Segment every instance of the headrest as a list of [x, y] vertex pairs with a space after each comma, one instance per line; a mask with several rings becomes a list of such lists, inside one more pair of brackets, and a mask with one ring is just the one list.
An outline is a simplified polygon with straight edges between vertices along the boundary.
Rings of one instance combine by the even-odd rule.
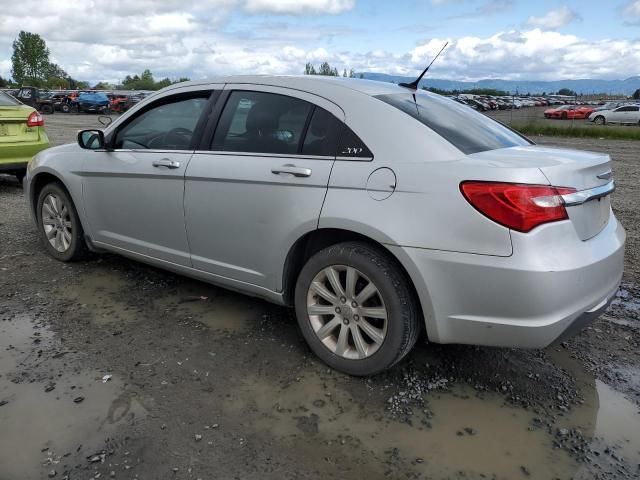
[[247, 115], [246, 124], [246, 129], [248, 133], [256, 133], [260, 132], [264, 135], [277, 130], [279, 123], [279, 112], [271, 108], [269, 104], [260, 102], [253, 105]]

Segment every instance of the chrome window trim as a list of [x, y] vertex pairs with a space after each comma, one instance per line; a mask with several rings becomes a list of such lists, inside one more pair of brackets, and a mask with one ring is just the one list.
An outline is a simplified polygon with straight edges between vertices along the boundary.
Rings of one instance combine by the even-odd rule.
[[193, 153], [198, 154], [216, 155], [235, 156], [263, 157], [272, 158], [283, 158], [298, 159], [321, 160], [334, 160], [337, 158], [333, 156], [329, 156], [294, 154], [262, 153], [263, 152], [237, 152], [231, 151], [209, 150], [197, 150]]
[[598, 199], [609, 195], [615, 191], [615, 184], [613, 180], [606, 184], [590, 189], [584, 190], [569, 194], [566, 194], [561, 196], [566, 207], [581, 205], [591, 200]]
[[135, 153], [156, 153], [177, 154], [193, 154], [195, 150], [188, 149], [190, 150], [184, 150], [162, 149], [113, 149], [111, 150], [94, 150], [97, 151], [118, 152]]
[[342, 156], [338, 156], [337, 155], [336, 160], [343, 161], [352, 161], [365, 162], [369, 162], [373, 160], [373, 157], [360, 157]]

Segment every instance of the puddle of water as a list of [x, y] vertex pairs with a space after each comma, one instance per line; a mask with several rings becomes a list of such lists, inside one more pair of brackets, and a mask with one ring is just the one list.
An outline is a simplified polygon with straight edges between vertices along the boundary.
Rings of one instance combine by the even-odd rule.
[[177, 288], [164, 294], [154, 302], [157, 308], [170, 312], [177, 317], [198, 321], [215, 331], [242, 332], [257, 324], [263, 314], [268, 311], [269, 305], [264, 301], [215, 287], [204, 283], [192, 281], [184, 281]]
[[[397, 448], [401, 457], [414, 463], [405, 467], [428, 475], [432, 478], [444, 478], [464, 470], [468, 478], [493, 478], [500, 479], [527, 478], [536, 479], [569, 478], [580, 468], [565, 451], [552, 448], [552, 439], [544, 430], [530, 429], [532, 412], [504, 405], [503, 396], [485, 393], [481, 399], [468, 387], [456, 386], [449, 392], [430, 394], [427, 399], [433, 416], [428, 427], [417, 418], [413, 425], [389, 419], [382, 398], [366, 407], [334, 384], [332, 389], [326, 390], [322, 387], [327, 381], [308, 373], [303, 379], [286, 387], [270, 384], [259, 378], [252, 378], [247, 381], [238, 395], [233, 395], [225, 407], [235, 415], [250, 415], [252, 427], [272, 434], [294, 448], [308, 435], [311, 442], [334, 442], [340, 449], [341, 454], [348, 452], [357, 457], [363, 452], [373, 452], [380, 458], [387, 457], [390, 450]], [[419, 458], [424, 463], [414, 462]]]
[[637, 295], [637, 288], [631, 284], [622, 285], [616, 294], [616, 298], [612, 302], [613, 308], [618, 307], [628, 312], [637, 317], [640, 312], [640, 299]]
[[599, 406], [595, 430], [595, 436], [604, 440], [605, 444], [615, 447], [628, 463], [640, 465], [640, 408], [628, 400], [624, 396], [601, 381], [596, 380], [596, 386]]
[[[54, 361], [49, 358], [40, 360], [32, 344], [38, 338], [43, 346], [52, 339], [52, 333], [43, 328], [36, 329], [28, 317], [16, 317], [12, 321], [0, 321], [0, 401], [8, 402], [0, 407], [0, 478], [43, 478], [43, 471], [55, 469], [61, 474], [63, 464], [72, 465], [85, 462], [85, 457], [104, 448], [104, 442], [115, 430], [118, 425], [145, 416], [145, 410], [135, 396], [124, 390], [122, 381], [116, 377], [104, 384], [98, 373], [67, 373], [53, 377], [54, 387], [50, 392], [44, 391], [52, 381], [15, 383], [11, 380], [25, 367], [32, 374], [40, 361], [48, 367], [46, 376], [50, 377]], [[73, 401], [80, 397], [85, 397], [79, 404]], [[67, 458], [59, 458], [66, 454], [72, 454]]]
[[[580, 406], [575, 408], [565, 419], [558, 422], [558, 428], [580, 428], [588, 437], [593, 438], [592, 449], [600, 452], [604, 446], [611, 448], [628, 463], [632, 465], [640, 465], [640, 407], [628, 400], [625, 395], [615, 390], [600, 380], [596, 380], [582, 368], [579, 362], [572, 358], [564, 351], [554, 351], [549, 354], [556, 364], [570, 371], [574, 375], [583, 397], [584, 403]], [[628, 373], [638, 383], [638, 369], [629, 369]]]
[[242, 332], [257, 324], [263, 314], [268, 311], [269, 305], [264, 301], [218, 288], [202, 282], [185, 279], [173, 287], [166, 288], [162, 291], [147, 295], [137, 304], [135, 298], [126, 298], [131, 286], [123, 272], [100, 269], [83, 274], [81, 283], [63, 289], [62, 293], [63, 297], [75, 304], [75, 308], [88, 313], [95, 324], [104, 325], [120, 322], [128, 323], [153, 318], [158, 314], [167, 313], [179, 319], [186, 319], [201, 322], [213, 331]]
[[74, 303], [76, 307], [90, 313], [92, 322], [98, 325], [104, 325], [119, 322], [130, 322], [138, 320], [144, 317], [141, 308], [126, 302], [121, 294], [128, 289], [128, 283], [126, 278], [122, 273], [101, 269], [96, 270], [82, 275], [82, 282], [62, 288], [62, 297]]

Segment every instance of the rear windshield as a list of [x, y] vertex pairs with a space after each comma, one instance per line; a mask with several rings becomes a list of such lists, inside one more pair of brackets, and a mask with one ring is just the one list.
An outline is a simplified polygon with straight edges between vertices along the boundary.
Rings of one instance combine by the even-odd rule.
[[18, 101], [8, 94], [4, 92], [0, 91], [0, 106], [13, 106], [20, 105], [20, 102]]
[[435, 94], [419, 91], [414, 95], [410, 93], [401, 93], [375, 96], [379, 99], [399, 109], [427, 126], [464, 153], [469, 154], [498, 149], [533, 144], [529, 140], [498, 122], [493, 120], [469, 107]]

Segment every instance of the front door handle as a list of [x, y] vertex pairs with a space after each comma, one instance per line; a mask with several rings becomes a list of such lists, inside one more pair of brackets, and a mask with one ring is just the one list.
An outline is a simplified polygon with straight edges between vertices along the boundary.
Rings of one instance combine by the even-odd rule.
[[276, 168], [272, 168], [271, 172], [277, 175], [284, 174], [288, 174], [292, 175], [296, 177], [311, 177], [312, 171], [310, 168], [298, 167], [292, 164], [286, 164]]
[[153, 161], [152, 165], [155, 167], [166, 167], [170, 169], [176, 169], [180, 167], [180, 162], [167, 159], [163, 159], [159, 160]]

